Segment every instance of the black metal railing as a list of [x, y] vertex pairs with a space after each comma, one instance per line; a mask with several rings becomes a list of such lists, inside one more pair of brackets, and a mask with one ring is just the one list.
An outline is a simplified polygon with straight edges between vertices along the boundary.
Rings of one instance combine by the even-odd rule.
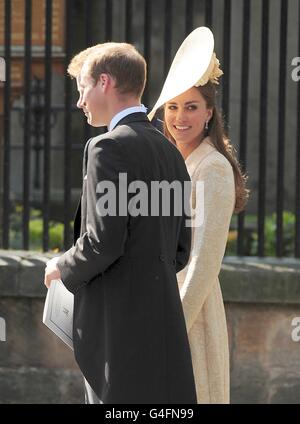
[[12, 13], [11, 8], [11, 2], [7, 0], [5, 2], [5, 34], [4, 38], [5, 42], [5, 49], [4, 51], [6, 67], [6, 81], [4, 87], [4, 108], [3, 131], [3, 208], [3, 220], [2, 231], [3, 247], [8, 249], [9, 245], [9, 208], [10, 200], [9, 202], [10, 182], [10, 132], [11, 112], [10, 108], [11, 64], [11, 17]]
[[[297, 110], [292, 111], [287, 98], [287, 81], [289, 77], [288, 52], [288, 31], [289, 7], [295, 7], [300, 18], [300, 5], [286, 0], [281, 0], [278, 15], [280, 26], [278, 47], [279, 57], [277, 68], [270, 69], [270, 56], [274, 53], [270, 49], [270, 29], [273, 24], [270, 20], [270, 11], [274, 3], [264, 0], [258, 5], [250, 0], [240, 2], [240, 14], [238, 18], [232, 1], [194, 0], [139, 0], [58, 0], [65, 4], [64, 23], [64, 44], [61, 54], [64, 72], [60, 105], [53, 100], [54, 74], [53, 62], [54, 58], [52, 23], [55, 0], [44, 0], [45, 43], [40, 53], [44, 69], [42, 101], [38, 114], [35, 109], [36, 99], [33, 89], [36, 83], [32, 74], [33, 61], [37, 59], [32, 38], [33, 22], [33, 4], [31, 0], [24, 0], [24, 48], [21, 59], [23, 68], [23, 105], [18, 107], [13, 101], [12, 68], [15, 52], [12, 42], [13, 27], [12, 23], [14, 2], [5, 0], [1, 12], [4, 16], [4, 40], [2, 49], [6, 64], [6, 82], [1, 86], [3, 102], [3, 129], [0, 135], [0, 145], [2, 153], [1, 174], [1, 235], [0, 246], [5, 249], [10, 248], [10, 223], [12, 199], [11, 177], [13, 170], [12, 156], [16, 150], [21, 150], [23, 163], [22, 182], [22, 195], [19, 200], [22, 204], [22, 248], [30, 249], [30, 210], [32, 206], [31, 180], [34, 173], [42, 169], [42, 193], [41, 204], [43, 224], [42, 249], [49, 250], [49, 228], [51, 217], [51, 176], [55, 171], [56, 164], [51, 162], [51, 154], [55, 151], [61, 151], [64, 167], [61, 187], [63, 204], [61, 220], [64, 225], [64, 249], [71, 245], [71, 222], [74, 211], [72, 200], [72, 156], [75, 152], [82, 153], [84, 144], [81, 139], [86, 140], [96, 132], [82, 120], [82, 133], [80, 140], [75, 138], [74, 121], [77, 126], [81, 116], [76, 109], [76, 88], [66, 72], [71, 57], [83, 48], [98, 43], [113, 40], [118, 32], [117, 38], [138, 45], [144, 55], [148, 65], [148, 84], [142, 101], [149, 107], [153, 105], [179, 44], [189, 32], [200, 25], [207, 25], [213, 30], [216, 41], [216, 49], [224, 74], [221, 84], [220, 103], [229, 136], [233, 133], [238, 134], [232, 141], [238, 151], [240, 162], [245, 172], [257, 160], [257, 176], [255, 184], [253, 175], [249, 175], [249, 185], [255, 200], [233, 223], [237, 231], [236, 250], [237, 255], [249, 254], [246, 240], [249, 235], [248, 221], [249, 211], [257, 218], [251, 225], [256, 237], [257, 246], [251, 253], [262, 257], [266, 255], [266, 228], [267, 210], [276, 213], [274, 236], [275, 255], [281, 257], [286, 255], [284, 213], [286, 209], [285, 178], [287, 148], [295, 148], [295, 162], [288, 167], [295, 177], [295, 185], [288, 209], [294, 214], [293, 229], [293, 256], [300, 259], [300, 117], [300, 81], [297, 86]], [[255, 101], [255, 108], [259, 112], [257, 140], [250, 139], [249, 132], [253, 125], [249, 99], [251, 95], [249, 88], [251, 73], [251, 39], [254, 29], [259, 28], [260, 50], [256, 54], [256, 59], [259, 63], [259, 94]], [[272, 118], [276, 120], [277, 132], [275, 155], [271, 170], [276, 176], [276, 187], [272, 206], [267, 204], [269, 182], [267, 173], [268, 157], [271, 146], [267, 130]], [[271, 116], [269, 109], [270, 79], [274, 72], [278, 73], [277, 117]], [[12, 115], [16, 113], [23, 113], [23, 142], [17, 146], [13, 140]], [[63, 117], [63, 143], [54, 145], [52, 137], [53, 114]], [[288, 147], [286, 118], [288, 109], [295, 115], [296, 133]], [[235, 33], [240, 22], [241, 46], [237, 48]], [[41, 149], [41, 159], [32, 160], [31, 153]], [[254, 141], [257, 146], [257, 158], [248, 148]], [[155, 54], [158, 50], [162, 52], [163, 62], [158, 64]], [[235, 116], [232, 106], [234, 101], [238, 102], [239, 116]], [[161, 23], [159, 33], [153, 30], [159, 18]], [[300, 52], [300, 23], [297, 35], [298, 48]], [[232, 93], [238, 88], [238, 100], [234, 99]], [[38, 134], [32, 132], [41, 126], [36, 120], [43, 121]], [[41, 141], [41, 146], [37, 147], [35, 140], [36, 135]], [[233, 80], [237, 67], [239, 71], [239, 79]], [[161, 17], [154, 14], [158, 6], [161, 11]], [[116, 29], [115, 21], [124, 23]], [[240, 47], [240, 57], [236, 52]], [[97, 17], [93, 10], [98, 10]]]
[[263, 1], [262, 12], [262, 26], [266, 30], [262, 31], [261, 48], [261, 56], [260, 63], [261, 61], [260, 96], [260, 110], [259, 133], [259, 175], [258, 198], [258, 203], [257, 207], [258, 215], [258, 256], [264, 256], [265, 235], [264, 231], [265, 225], [266, 203], [266, 172], [267, 138], [267, 129], [268, 109], [267, 105], [268, 95], [268, 85], [265, 83], [268, 78], [269, 37], [269, 0]]
[[[242, 55], [241, 90], [241, 97], [240, 101], [241, 107], [240, 128], [239, 147], [239, 158], [244, 172], [246, 168], [246, 157], [247, 137], [248, 133], [247, 129], [248, 119], [247, 121], [248, 113], [248, 104], [247, 100], [248, 96], [249, 76], [249, 60], [250, 16], [250, 0], [245, 0], [243, 3], [243, 28]], [[237, 252], [239, 255], [243, 255], [244, 243], [245, 212], [241, 212], [238, 217], [238, 229]]]
[[[295, 241], [295, 256], [300, 259], [300, 114], [298, 113], [297, 116], [297, 136], [296, 155], [295, 159], [296, 173], [295, 196], [295, 211], [296, 218]], [[300, 109], [300, 85], [298, 81], [297, 100], [296, 107], [299, 112]], [[300, 52], [300, 24], [298, 30], [298, 49]], [[300, 6], [299, 11], [298, 22], [300, 22]]]
[[32, 6], [31, 2], [25, 2], [25, 40], [24, 63], [24, 85], [27, 89], [24, 94], [24, 140], [23, 161], [26, 166], [24, 166], [23, 181], [23, 200], [24, 210], [22, 223], [23, 237], [23, 245], [25, 250], [29, 249], [29, 242], [30, 200], [30, 193], [29, 188], [30, 184], [31, 154], [30, 156], [31, 148], [31, 130], [30, 126], [31, 106], [31, 40], [32, 24], [31, 20], [32, 10]]

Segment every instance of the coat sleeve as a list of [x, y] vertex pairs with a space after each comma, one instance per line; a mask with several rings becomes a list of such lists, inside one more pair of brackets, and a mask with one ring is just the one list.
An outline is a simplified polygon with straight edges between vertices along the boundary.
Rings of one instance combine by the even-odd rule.
[[[176, 273], [182, 270], [187, 264], [189, 259], [191, 247], [191, 227], [186, 223], [190, 222], [190, 205], [189, 200], [191, 192], [191, 182], [188, 173], [186, 172], [182, 203], [183, 203], [183, 214], [180, 225], [178, 240], [176, 256]], [[188, 201], [185, 200], [188, 199]]]
[[[124, 162], [124, 154], [121, 150], [121, 146], [114, 140], [103, 139], [93, 146], [91, 142], [88, 156], [87, 173], [87, 177], [83, 184], [83, 195], [86, 199], [86, 232], [81, 235], [77, 240], [74, 246], [64, 253], [59, 259], [57, 265], [60, 271], [62, 281], [69, 291], [74, 293], [81, 287], [86, 284], [92, 279], [103, 272], [124, 253], [124, 246], [127, 236], [127, 228], [128, 214], [123, 213], [124, 217], [118, 214], [119, 184], [119, 173], [123, 173], [127, 172]], [[108, 181], [114, 183], [115, 189], [115, 193], [112, 189], [109, 204], [116, 213], [105, 216], [100, 207], [102, 196], [107, 195], [108, 191], [101, 193], [99, 183], [103, 184]]]
[[235, 201], [235, 191], [233, 171], [230, 164], [223, 161], [218, 158], [206, 161], [202, 165], [194, 180], [196, 182], [203, 182], [204, 198], [204, 204], [196, 200], [196, 209], [199, 213], [199, 208], [203, 207], [203, 220], [202, 224], [194, 228], [194, 237], [190, 260], [184, 282], [180, 292], [186, 323], [188, 333], [189, 332], [199, 313], [206, 299], [217, 280], [220, 271], [228, 236], [229, 227]]
[[185, 219], [182, 219], [180, 231], [176, 257], [176, 273], [177, 273], [183, 269], [187, 264], [189, 259], [191, 243], [191, 229], [185, 226]]

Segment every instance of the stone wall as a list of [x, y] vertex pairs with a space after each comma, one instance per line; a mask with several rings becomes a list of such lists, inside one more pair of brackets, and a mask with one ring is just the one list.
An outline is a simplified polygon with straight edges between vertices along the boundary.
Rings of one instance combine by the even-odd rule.
[[[300, 315], [300, 261], [271, 259], [243, 258], [226, 257], [220, 275], [228, 322], [231, 359], [231, 403], [300, 403], [300, 343], [292, 340], [292, 319]], [[0, 341], [0, 403], [83, 403], [82, 377], [73, 358], [73, 352], [47, 329], [42, 322], [43, 307], [46, 290], [42, 284], [45, 263], [51, 255], [20, 251], [2, 251], [0, 253], [0, 317], [4, 319], [6, 324], [6, 341]]]

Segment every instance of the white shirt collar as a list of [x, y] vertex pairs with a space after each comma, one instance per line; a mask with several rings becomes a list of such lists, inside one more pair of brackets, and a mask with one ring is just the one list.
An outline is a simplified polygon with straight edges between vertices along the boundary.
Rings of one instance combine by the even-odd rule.
[[142, 104], [141, 105], [127, 108], [117, 113], [112, 119], [109, 124], [108, 129], [109, 131], [113, 130], [120, 120], [127, 116], [127, 115], [139, 112], [145, 113], [147, 112], [147, 108]]

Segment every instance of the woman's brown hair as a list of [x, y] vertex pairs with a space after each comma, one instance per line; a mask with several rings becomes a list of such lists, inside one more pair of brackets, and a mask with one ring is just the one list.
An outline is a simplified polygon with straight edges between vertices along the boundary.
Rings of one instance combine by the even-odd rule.
[[[206, 102], [207, 108], [212, 109], [213, 111], [212, 117], [209, 122], [205, 135], [209, 137], [217, 151], [224, 155], [231, 165], [234, 173], [236, 197], [236, 200], [234, 212], [237, 213], [241, 212], [245, 208], [249, 195], [249, 191], [246, 187], [247, 176], [242, 171], [236, 155], [235, 149], [234, 148], [225, 134], [223, 120], [216, 106], [216, 85], [208, 80], [208, 83], [203, 86], [196, 87], [199, 91]], [[167, 129], [166, 124], [164, 125], [164, 132], [166, 136], [172, 143], [177, 144]]]

